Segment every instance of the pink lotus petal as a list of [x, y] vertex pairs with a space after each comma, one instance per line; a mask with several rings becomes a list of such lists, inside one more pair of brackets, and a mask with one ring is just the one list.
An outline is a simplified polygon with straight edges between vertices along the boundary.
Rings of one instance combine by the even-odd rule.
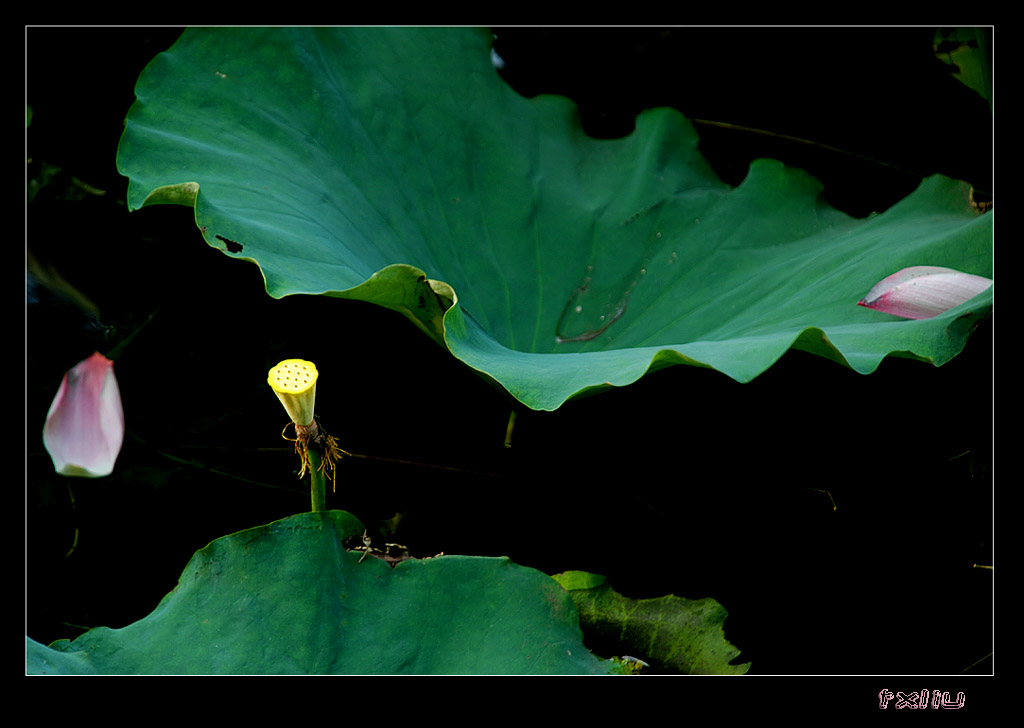
[[63, 476], [102, 477], [111, 473], [123, 442], [124, 434], [124, 418], [119, 390], [113, 370], [113, 362], [97, 352], [77, 365], [66, 373], [46, 418], [43, 434], [44, 445], [51, 456], [56, 471]]
[[857, 305], [909, 319], [924, 319], [931, 318], [965, 302], [989, 288], [994, 283], [991, 279], [946, 268], [931, 266], [916, 266], [903, 269], [887, 277], [873, 287]]

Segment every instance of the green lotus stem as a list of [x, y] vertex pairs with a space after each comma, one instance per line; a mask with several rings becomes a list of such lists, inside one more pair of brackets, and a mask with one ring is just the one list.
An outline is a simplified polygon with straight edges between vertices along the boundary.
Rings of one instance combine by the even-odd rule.
[[507, 426], [504, 444], [504, 448], [512, 448], [512, 435], [517, 416], [517, 412], [513, 409], [510, 414]]
[[313, 512], [321, 512], [326, 510], [326, 481], [325, 474], [321, 466], [321, 456], [315, 447], [310, 447], [307, 451], [309, 465], [311, 484], [311, 507]]

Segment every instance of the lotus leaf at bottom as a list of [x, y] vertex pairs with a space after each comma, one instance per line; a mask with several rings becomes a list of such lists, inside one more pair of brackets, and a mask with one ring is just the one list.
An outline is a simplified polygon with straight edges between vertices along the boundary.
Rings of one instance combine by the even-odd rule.
[[122, 629], [96, 628], [72, 641], [60, 640], [48, 648], [27, 638], [27, 671], [32, 674], [567, 674], [615, 672], [613, 663], [600, 660], [583, 647], [577, 612], [569, 595], [550, 577], [502, 558], [451, 556], [401, 562], [395, 567], [344, 548], [342, 539], [363, 533], [361, 524], [347, 512], [332, 511], [320, 514], [307, 513], [217, 539], [194, 555], [176, 586], [149, 616]]

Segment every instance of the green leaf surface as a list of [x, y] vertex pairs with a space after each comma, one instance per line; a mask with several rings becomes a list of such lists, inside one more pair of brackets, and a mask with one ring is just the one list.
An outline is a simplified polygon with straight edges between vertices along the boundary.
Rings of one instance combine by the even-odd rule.
[[569, 592], [579, 611], [585, 633], [599, 636], [631, 651], [633, 656], [660, 667], [686, 674], [709, 674], [732, 675], [746, 674], [751, 663], [730, 664], [741, 652], [725, 639], [723, 626], [728, 613], [716, 600], [708, 598], [693, 600], [670, 595], [651, 599], [630, 599], [614, 591], [604, 578], [587, 572], [569, 571], [552, 577]]
[[306, 513], [217, 539], [195, 554], [175, 587], [148, 617], [121, 629], [96, 628], [72, 641], [60, 640], [47, 648], [27, 637], [27, 671], [32, 674], [588, 674], [617, 672], [614, 663], [600, 660], [583, 647], [576, 608], [566, 592], [550, 577], [504, 558], [449, 556], [399, 562], [394, 568], [378, 559], [345, 550], [342, 540], [362, 533], [362, 525], [347, 512]]
[[991, 30], [986, 28], [954, 28], [937, 30], [935, 37], [936, 56], [949, 66], [954, 77], [977, 93], [988, 102], [990, 110], [992, 106], [992, 85]]
[[196, 222], [209, 245], [259, 265], [271, 297], [308, 293], [371, 301], [403, 313], [461, 360], [534, 409], [555, 409], [575, 395], [634, 382], [650, 370], [678, 363], [714, 368], [743, 383], [752, 380], [794, 346], [868, 374], [890, 353], [941, 365], [957, 354], [992, 304], [992, 289], [932, 320], [905, 321], [855, 305], [875, 283], [903, 267], [929, 264], [992, 277], [992, 218], [970, 207], [968, 185], [940, 176], [927, 178], [913, 194], [880, 215], [855, 220], [824, 203], [819, 181], [772, 160], [755, 160], [744, 182], [734, 189], [721, 182], [697, 150], [698, 134], [678, 112], [665, 108], [643, 111], [628, 138], [598, 141], [584, 134], [573, 102], [554, 95], [525, 99], [509, 88], [490, 65], [488, 32], [462, 28], [220, 29], [190, 30], [148, 66], [139, 80], [118, 153], [118, 169], [129, 178], [129, 208], [171, 202], [194, 204]]

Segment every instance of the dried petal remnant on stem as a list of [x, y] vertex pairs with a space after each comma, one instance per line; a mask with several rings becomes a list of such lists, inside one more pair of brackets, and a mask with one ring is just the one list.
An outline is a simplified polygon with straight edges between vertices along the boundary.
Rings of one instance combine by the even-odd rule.
[[310, 466], [308, 454], [308, 449], [312, 444], [321, 454], [320, 463], [316, 470], [330, 479], [332, 483], [332, 493], [336, 488], [336, 462], [344, 456], [352, 455], [340, 448], [335, 437], [328, 434], [315, 420], [309, 427], [295, 426], [296, 435], [294, 439], [287, 436], [288, 427], [294, 423], [287, 424], [282, 432], [282, 438], [295, 443], [295, 451], [299, 455], [301, 463], [299, 478], [303, 477]]

